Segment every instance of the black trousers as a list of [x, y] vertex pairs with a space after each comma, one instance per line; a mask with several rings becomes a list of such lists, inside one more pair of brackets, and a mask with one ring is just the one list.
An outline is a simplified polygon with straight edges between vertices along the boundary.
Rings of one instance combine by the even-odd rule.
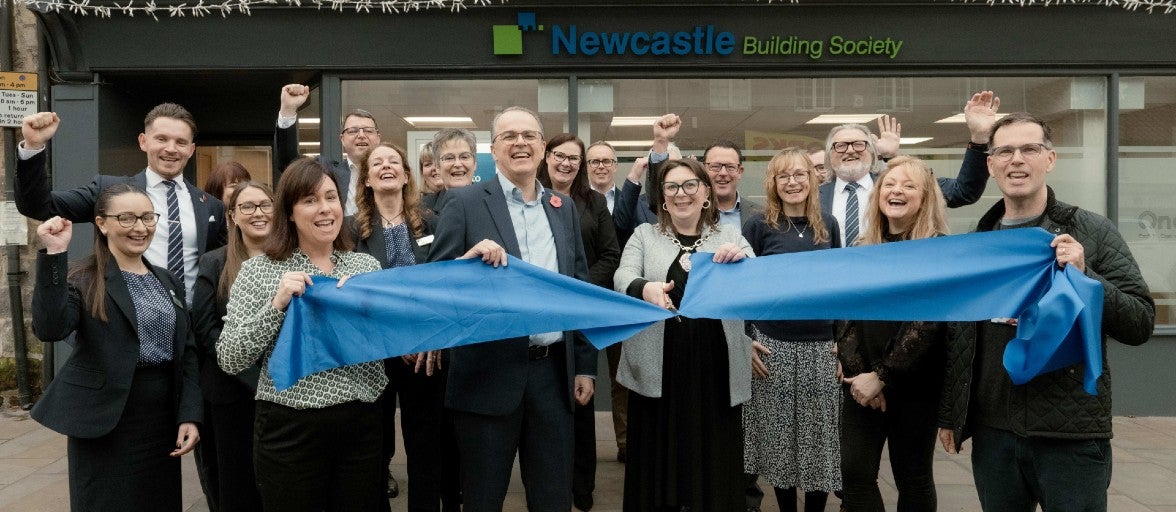
[[353, 401], [319, 409], [295, 409], [267, 401], [257, 401], [254, 434], [254, 463], [258, 485], [265, 510], [288, 512], [379, 512], [381, 502], [387, 502], [380, 469], [382, 434], [379, 408], [376, 404]]
[[216, 440], [211, 450], [216, 461], [216, 487], [218, 495], [219, 512], [260, 512], [262, 508], [253, 466], [253, 430], [256, 400], [239, 400], [231, 403], [215, 403], [210, 405], [211, 424], [206, 424], [202, 432], [212, 432]]
[[[460, 500], [456, 452], [451, 418], [444, 408], [444, 387], [447, 374], [444, 369], [428, 377], [423, 371], [415, 373], [411, 367], [398, 358], [386, 360], [385, 367], [390, 382], [380, 400], [385, 437], [383, 445], [383, 467], [386, 472], [395, 449], [395, 417], [397, 401], [399, 401], [400, 419], [407, 462], [407, 498], [408, 510], [414, 512], [441, 512], [443, 503], [451, 510]], [[384, 511], [390, 510], [388, 503], [384, 500]], [[447, 451], [441, 447], [451, 447]]]
[[591, 495], [595, 488], [595, 479], [597, 460], [594, 404], [590, 402], [585, 405], [576, 404], [574, 414], [574, 446], [572, 495]]
[[849, 396], [848, 387], [843, 387], [843, 401], [841, 417], [841, 458], [843, 482], [843, 502], [848, 510], [859, 512], [885, 511], [877, 483], [878, 473], [883, 445], [888, 443], [891, 465], [899, 495], [897, 511], [901, 512], [934, 511], [938, 505], [932, 470], [933, 457], [937, 434], [937, 412], [934, 399], [920, 399], [887, 393], [887, 412], [861, 406]]

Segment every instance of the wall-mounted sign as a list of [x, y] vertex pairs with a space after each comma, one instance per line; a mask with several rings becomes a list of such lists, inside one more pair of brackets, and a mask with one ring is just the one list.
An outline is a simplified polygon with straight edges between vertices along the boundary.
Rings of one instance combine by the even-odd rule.
[[550, 53], [555, 56], [680, 56], [727, 56], [731, 55], [781, 57], [799, 56], [814, 60], [837, 57], [880, 57], [895, 59], [902, 49], [903, 41], [888, 37], [834, 35], [821, 39], [807, 39], [792, 35], [766, 34], [746, 34], [741, 36], [712, 24], [698, 25], [671, 30], [613, 31], [582, 27], [578, 24], [555, 24], [548, 26], [539, 23], [535, 12], [520, 12], [514, 25], [492, 25], [494, 55], [523, 55], [523, 35], [528, 32], [550, 34]]
[[34, 114], [38, 111], [37, 92], [37, 77], [36, 73], [12, 72], [0, 72], [0, 126], [7, 127], [20, 127], [25, 116]]

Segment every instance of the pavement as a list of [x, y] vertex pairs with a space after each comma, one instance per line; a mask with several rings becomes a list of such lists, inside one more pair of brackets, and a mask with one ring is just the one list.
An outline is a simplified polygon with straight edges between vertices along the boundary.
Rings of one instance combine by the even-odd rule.
[[[40, 426], [22, 410], [0, 410], [0, 512], [65, 512], [69, 510], [65, 437]], [[1108, 492], [1109, 510], [1113, 512], [1176, 512], [1176, 417], [1115, 417], [1114, 421], [1113, 458], [1113, 478]], [[624, 465], [615, 461], [616, 450], [609, 412], [597, 412], [598, 464], [594, 512], [621, 511]], [[949, 456], [938, 449], [934, 461], [940, 511], [979, 511], [968, 456]], [[208, 511], [200, 490], [191, 455], [183, 459], [184, 511]], [[402, 446], [393, 461], [393, 473], [400, 481], [402, 494], [391, 502], [393, 512], [406, 511], [406, 475]], [[895, 510], [897, 494], [885, 455], [879, 478], [883, 497], [888, 509]], [[526, 511], [523, 490], [516, 465], [504, 511]], [[831, 496], [825, 510], [836, 512], [840, 502]], [[763, 511], [779, 511], [773, 499], [767, 499]]]

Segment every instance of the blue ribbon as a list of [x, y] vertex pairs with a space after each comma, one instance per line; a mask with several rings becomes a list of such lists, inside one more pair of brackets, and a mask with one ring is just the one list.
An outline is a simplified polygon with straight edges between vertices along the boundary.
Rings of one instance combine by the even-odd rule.
[[[976, 321], [999, 317], [1018, 317], [1018, 336], [1006, 348], [1005, 364], [1015, 384], [1023, 384], [1038, 374], [1086, 361], [1085, 389], [1092, 394], [1101, 371], [1102, 285], [1068, 266], [1064, 271], [1056, 266], [1049, 232], [1041, 229], [1019, 229], [823, 251], [785, 254], [745, 260], [735, 264], [713, 264], [709, 254], [694, 254], [689, 287], [678, 311], [686, 317], [755, 320], [789, 320], [840, 318], [874, 320]], [[628, 338], [654, 322], [671, 317], [671, 313], [648, 303], [512, 259], [508, 266], [495, 269], [473, 258], [386, 270], [352, 277], [341, 290], [330, 284], [335, 280], [316, 276], [317, 285], [292, 302], [268, 368], [278, 391], [317, 371], [401, 355], [551, 331], [579, 330], [599, 349]]]

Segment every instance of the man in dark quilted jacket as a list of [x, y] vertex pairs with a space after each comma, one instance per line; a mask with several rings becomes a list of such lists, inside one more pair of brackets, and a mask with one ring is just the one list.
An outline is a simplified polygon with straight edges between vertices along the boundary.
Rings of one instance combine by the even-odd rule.
[[991, 129], [988, 168], [1004, 197], [981, 218], [977, 231], [1041, 226], [1056, 235], [1052, 242], [1059, 266], [1071, 265], [1104, 285], [1103, 344], [1103, 373], [1097, 383], [1097, 396], [1084, 392], [1082, 363], [1041, 375], [1022, 385], [1014, 385], [1002, 364], [1005, 347], [1017, 332], [1015, 319], [1001, 319], [953, 325], [940, 413], [940, 439], [948, 453], [958, 453], [967, 437], [973, 438], [972, 465], [977, 492], [984, 511], [1032, 512], [1039, 504], [1044, 512], [1105, 511], [1111, 474], [1111, 372], [1105, 354], [1106, 337], [1131, 345], [1146, 343], [1154, 328], [1154, 303], [1135, 260], [1112, 222], [1102, 216], [1058, 201], [1046, 182], [1057, 160], [1047, 123], [1029, 114], [1018, 112], [996, 122]]

